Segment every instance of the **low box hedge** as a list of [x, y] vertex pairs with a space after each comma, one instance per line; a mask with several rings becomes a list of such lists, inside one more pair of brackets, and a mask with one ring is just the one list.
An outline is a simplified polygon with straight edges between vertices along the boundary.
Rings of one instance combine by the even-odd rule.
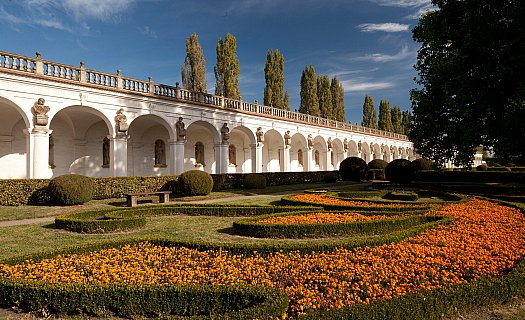
[[82, 233], [104, 233], [137, 229], [145, 226], [147, 217], [176, 215], [180, 214], [231, 217], [240, 216], [253, 216], [298, 210], [311, 211], [319, 210], [320, 207], [309, 206], [305, 207], [275, 206], [238, 206], [216, 205], [185, 205], [146, 206], [137, 208], [121, 209], [98, 210], [70, 213], [55, 217], [55, 227], [61, 229]]
[[240, 286], [170, 285], [166, 286], [113, 284], [97, 285], [54, 283], [48, 283], [40, 281], [18, 280], [0, 278], [0, 303], [2, 307], [7, 308], [14, 307], [27, 312], [44, 310], [49, 313], [61, 315], [83, 315], [131, 317], [150, 317], [154, 318], [187, 317], [198, 317], [202, 319], [275, 319], [283, 315], [288, 307], [288, 297], [282, 292], [273, 288]]
[[398, 230], [408, 229], [414, 226], [441, 221], [448, 221], [448, 219], [442, 216], [422, 215], [392, 218], [385, 217], [384, 219], [367, 221], [359, 221], [344, 223], [339, 223], [323, 224], [319, 223], [305, 224], [263, 224], [259, 221], [267, 219], [277, 217], [308, 214], [310, 212], [295, 212], [291, 213], [267, 215], [254, 218], [248, 218], [233, 222], [233, 229], [235, 233], [240, 235], [261, 238], [309, 238], [339, 236], [356, 236], [377, 235], [384, 234]]

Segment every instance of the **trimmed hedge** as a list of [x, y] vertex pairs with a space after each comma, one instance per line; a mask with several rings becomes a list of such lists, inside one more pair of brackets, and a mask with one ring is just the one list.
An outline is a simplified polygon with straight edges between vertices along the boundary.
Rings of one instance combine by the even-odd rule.
[[360, 181], [366, 179], [367, 169], [367, 163], [362, 159], [358, 157], [348, 157], [341, 162], [339, 172], [343, 181]]
[[266, 188], [267, 185], [266, 176], [255, 173], [250, 173], [252, 174], [247, 174], [244, 178], [244, 184], [247, 189], [262, 189]]
[[416, 174], [414, 181], [423, 182], [461, 182], [465, 183], [468, 182], [472, 183], [481, 182], [517, 183], [525, 184], [525, 172], [521, 171], [510, 171], [512, 172], [504, 171], [503, 172], [497, 171], [421, 171]]
[[178, 190], [182, 195], [191, 196], [204, 195], [208, 195], [212, 191], [213, 187], [213, 179], [210, 174], [203, 171], [197, 170], [191, 170], [183, 173], [179, 176], [177, 182]]
[[356, 210], [361, 211], [374, 211], [379, 210], [383, 211], [400, 212], [418, 210], [424, 210], [428, 211], [433, 210], [437, 208], [437, 204], [428, 204], [416, 202], [408, 203], [404, 202], [402, 203], [398, 202], [386, 201], [373, 201], [369, 199], [362, 199], [352, 198], [350, 199], [340, 198], [341, 200], [358, 201], [364, 201], [383, 204], [402, 204], [415, 205], [414, 208], [406, 207], [380, 207], [382, 208], [367, 206], [348, 205], [326, 204], [315, 204], [292, 199], [296, 194], [292, 194], [281, 197], [281, 204], [286, 205], [317, 205], [321, 206], [326, 210], [333, 211], [331, 210], [340, 211]]
[[412, 164], [409, 160], [403, 159], [397, 159], [392, 161], [386, 166], [385, 171], [385, 178], [391, 182], [400, 183], [407, 183], [413, 181], [415, 172], [414, 168]]
[[68, 174], [56, 177], [51, 180], [48, 187], [53, 203], [61, 205], [73, 205], [82, 204], [93, 199], [93, 182], [91, 178], [86, 176], [74, 174]]
[[414, 201], [418, 200], [418, 193], [414, 192], [407, 192], [395, 191], [391, 191], [389, 192], [382, 197], [385, 199], [393, 200], [410, 201]]
[[164, 206], [148, 206], [136, 208], [111, 210], [97, 210], [65, 214], [55, 217], [55, 227], [61, 229], [82, 233], [106, 233], [116, 231], [123, 231], [137, 229], [146, 226], [146, 217], [177, 215], [181, 214], [192, 215], [215, 216], [229, 217], [236, 216], [252, 216], [277, 213], [282, 212], [302, 210], [311, 212], [319, 209], [320, 207], [311, 206], [303, 207], [275, 206], [238, 206], [216, 205], [168, 205]]
[[181, 286], [175, 285], [162, 286], [148, 285], [93, 285], [58, 283], [47, 283], [38, 281], [16, 280], [0, 278], [0, 304], [6, 308], [14, 307], [26, 311], [40, 311], [45, 310], [54, 314], [76, 314], [102, 316], [112, 315], [122, 317], [130, 317], [143, 316], [156, 318], [170, 316], [198, 317], [202, 319], [232, 319], [277, 318], [283, 315], [288, 307], [288, 298], [283, 292], [273, 288], [240, 286], [216, 286], [194, 285]]
[[410, 228], [414, 226], [441, 221], [449, 221], [442, 216], [430, 216], [418, 215], [405, 217], [389, 218], [378, 220], [364, 221], [360, 221], [345, 223], [321, 224], [322, 223], [302, 224], [263, 224], [259, 223], [260, 220], [276, 217], [307, 214], [309, 212], [295, 212], [291, 213], [269, 215], [239, 220], [233, 223], [233, 229], [235, 233], [240, 235], [261, 238], [308, 238], [338, 236], [355, 236], [385, 234], [386, 233]]

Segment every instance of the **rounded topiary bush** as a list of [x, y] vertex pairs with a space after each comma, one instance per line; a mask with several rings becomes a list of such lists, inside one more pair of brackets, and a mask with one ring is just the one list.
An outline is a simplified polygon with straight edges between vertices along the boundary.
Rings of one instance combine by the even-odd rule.
[[92, 200], [94, 187], [92, 179], [83, 175], [71, 174], [66, 174], [52, 179], [49, 184], [48, 188], [53, 202], [62, 205], [71, 205], [82, 204], [91, 200]]
[[177, 180], [178, 188], [179, 193], [183, 195], [189, 196], [204, 195], [208, 195], [212, 191], [213, 185], [213, 179], [210, 174], [203, 171], [197, 170], [191, 170], [183, 173], [179, 176]]
[[351, 180], [358, 181], [365, 179], [367, 172], [367, 166], [366, 162], [362, 159], [358, 157], [348, 157], [341, 162], [339, 172], [343, 180], [347, 181]]
[[371, 161], [370, 161], [367, 166], [369, 170], [372, 169], [385, 169], [388, 164], [388, 162], [384, 160], [380, 159], [375, 159]]
[[250, 173], [252, 174], [247, 174], [244, 179], [244, 186], [248, 189], [262, 189], [266, 188], [267, 184], [267, 180], [265, 176], [261, 174], [260, 174]]
[[420, 158], [419, 158], [412, 161], [412, 165], [414, 169], [415, 172], [422, 171], [431, 170], [435, 170], [435, 166], [434, 162], [428, 159]]
[[482, 165], [478, 165], [476, 168], [477, 171], [486, 171], [488, 170], [488, 166], [485, 164], [480, 164]]
[[338, 177], [337, 173], [333, 172], [327, 172], [324, 177], [324, 181], [327, 183], [333, 183], [337, 182], [338, 178]]
[[386, 179], [392, 182], [406, 183], [412, 181], [414, 178], [414, 174], [415, 172], [413, 167], [411, 161], [404, 159], [397, 159], [392, 161], [386, 166], [385, 171], [385, 175]]

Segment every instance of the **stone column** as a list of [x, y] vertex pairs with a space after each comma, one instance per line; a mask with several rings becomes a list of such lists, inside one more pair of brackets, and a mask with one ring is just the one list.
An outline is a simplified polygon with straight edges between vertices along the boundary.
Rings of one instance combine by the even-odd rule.
[[332, 149], [328, 149], [326, 152], [326, 171], [330, 171], [333, 170], [332, 158], [332, 154], [333, 150]]
[[229, 165], [228, 156], [228, 148], [229, 144], [227, 143], [218, 143], [215, 145], [216, 151], [216, 173], [220, 174], [224, 173], [228, 173], [228, 163]]
[[29, 157], [27, 174], [28, 178], [41, 179], [50, 178], [52, 174], [49, 168], [49, 136], [53, 130], [43, 129], [38, 130], [34, 129], [30, 132], [24, 129], [24, 131], [28, 137], [29, 143], [28, 153]]
[[170, 172], [173, 174], [180, 174], [184, 172], [184, 165], [185, 141], [178, 140], [169, 140], [171, 156], [170, 157], [170, 168], [171, 166]]
[[263, 172], [262, 168], [263, 164], [263, 155], [262, 157], [263, 144], [261, 143], [256, 143], [254, 144], [250, 144], [251, 151], [252, 165], [252, 173], [258, 173]]
[[313, 150], [312, 148], [308, 148], [306, 154], [306, 161], [304, 162], [305, 170], [306, 171], [314, 171], [313, 169], [315, 166], [313, 158]]
[[110, 151], [110, 174], [113, 176], [127, 176], [128, 170], [127, 148], [127, 144], [128, 136], [122, 135], [117, 135], [117, 137], [110, 139], [111, 144]]
[[290, 151], [291, 150], [290, 146], [285, 146], [284, 150], [283, 151], [283, 158], [284, 164], [283, 168], [284, 172], [290, 172], [291, 170]]

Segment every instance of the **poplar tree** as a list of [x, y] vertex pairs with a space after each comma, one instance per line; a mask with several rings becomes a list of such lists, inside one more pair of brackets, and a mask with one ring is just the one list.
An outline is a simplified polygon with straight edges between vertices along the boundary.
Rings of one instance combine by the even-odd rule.
[[411, 111], [404, 111], [403, 113], [402, 111], [402, 116], [401, 125], [402, 131], [401, 133], [406, 135], [410, 134], [412, 122], [412, 116], [410, 112]]
[[284, 109], [289, 111], [290, 109], [290, 99], [288, 91], [285, 91], [284, 98]]
[[401, 124], [402, 116], [401, 110], [399, 106], [394, 106], [391, 110], [391, 120], [394, 134], [395, 133], [402, 133], [402, 128]]
[[223, 96], [227, 98], [236, 99], [240, 99], [240, 96], [238, 80], [240, 72], [239, 61], [236, 52], [236, 38], [229, 33], [225, 37], [224, 41], [219, 37], [216, 49], [217, 57], [217, 62], [214, 68], [214, 72], [216, 80], [215, 91], [215, 95]]
[[305, 67], [305, 69], [302, 73], [300, 87], [301, 87], [300, 92], [300, 108], [298, 112], [315, 116], [320, 116], [319, 107], [318, 97], [317, 92], [317, 81], [314, 67], [311, 65]]
[[330, 81], [327, 75], [317, 77], [317, 87], [319, 104], [320, 116], [326, 119], [333, 119], [332, 104], [332, 97], [330, 87]]
[[206, 63], [204, 57], [203, 52], [199, 43], [197, 34], [193, 33], [190, 37], [186, 39], [186, 57], [181, 71], [183, 88], [189, 90], [207, 93], [206, 84]]
[[377, 128], [377, 115], [376, 111], [372, 97], [365, 95], [365, 98], [363, 106], [363, 119], [361, 125], [367, 127], [373, 128]]
[[334, 77], [331, 82], [330, 88], [332, 96], [332, 105], [333, 119], [342, 122], [346, 122], [345, 110], [344, 103], [344, 89], [342, 85], [336, 77]]
[[275, 107], [281, 109], [285, 109], [289, 110], [289, 104], [286, 108], [285, 101], [285, 97], [283, 97], [284, 85], [284, 58], [278, 50], [272, 51], [271, 49], [267, 54], [267, 58], [264, 71], [265, 71], [265, 75], [266, 85], [264, 89], [264, 104]]
[[379, 112], [379, 122], [378, 120], [379, 129], [384, 131], [393, 132], [393, 128], [391, 119], [390, 104], [388, 100], [382, 100], [380, 101]]

